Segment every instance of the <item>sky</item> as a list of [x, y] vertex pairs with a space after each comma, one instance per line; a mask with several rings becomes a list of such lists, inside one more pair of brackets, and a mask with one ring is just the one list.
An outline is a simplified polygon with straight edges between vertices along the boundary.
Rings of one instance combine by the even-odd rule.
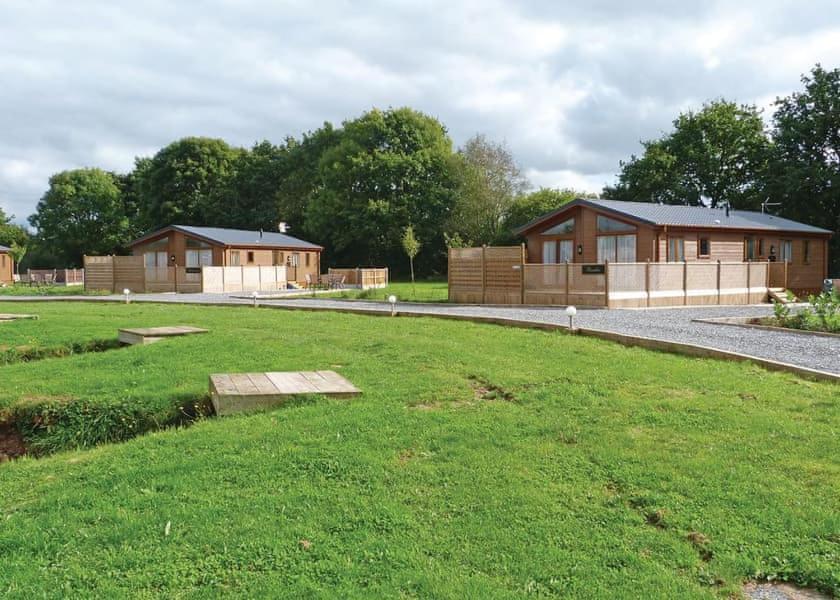
[[409, 106], [442, 120], [457, 146], [478, 132], [507, 145], [533, 185], [597, 191], [614, 180], [621, 160], [640, 150], [639, 141], [662, 136], [678, 113], [719, 97], [760, 106], [770, 118], [773, 100], [801, 88], [800, 77], [818, 63], [829, 69], [840, 66], [840, 13], [836, 0], [708, 2], [590, 0], [586, 2], [465, 0], [311, 0], [305, 1], [209, 0], [173, 1], [0, 0], [0, 206], [23, 224], [47, 188], [50, 175], [61, 170], [92, 166], [123, 172], [130, 170], [136, 156], [149, 156], [173, 140], [186, 136], [212, 136], [245, 147], [264, 139], [279, 142], [330, 122], [337, 124], [373, 108]]

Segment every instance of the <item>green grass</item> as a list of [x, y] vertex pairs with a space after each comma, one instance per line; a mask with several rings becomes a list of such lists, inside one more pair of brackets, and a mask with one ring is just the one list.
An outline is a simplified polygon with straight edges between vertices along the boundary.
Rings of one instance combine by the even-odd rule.
[[304, 399], [265, 414], [202, 420], [191, 427], [150, 433], [128, 441], [0, 465], [0, 595], [4, 597], [503, 597], [690, 598], [727, 597], [747, 578], [778, 577], [840, 594], [840, 388], [740, 363], [690, 359], [551, 332], [409, 317], [394, 318], [227, 307], [44, 303], [7, 306], [4, 310], [40, 314], [40, 320], [0, 324], [1, 343], [47, 348], [113, 337], [119, 326], [189, 324], [209, 328], [211, 333], [153, 344], [0, 366], [0, 409], [26, 419], [48, 404], [50, 428], [28, 427], [27, 436], [46, 451], [94, 441], [106, 430], [113, 440], [133, 435], [120, 419], [138, 419], [139, 427], [170, 422], [185, 402], [205, 397], [209, 373], [262, 370], [337, 369], [365, 392], [358, 400]]
[[0, 296], [51, 296], [74, 295], [106, 295], [111, 293], [105, 290], [85, 290], [82, 285], [65, 286], [51, 285], [33, 286], [17, 284], [0, 287]]
[[413, 285], [409, 282], [392, 282], [385, 288], [363, 290], [353, 289], [348, 289], [326, 294], [318, 294], [318, 297], [338, 298], [356, 300], [374, 300], [385, 301], [391, 294], [396, 295], [400, 302], [414, 302], [439, 303], [448, 301], [448, 285], [446, 281], [418, 281]]

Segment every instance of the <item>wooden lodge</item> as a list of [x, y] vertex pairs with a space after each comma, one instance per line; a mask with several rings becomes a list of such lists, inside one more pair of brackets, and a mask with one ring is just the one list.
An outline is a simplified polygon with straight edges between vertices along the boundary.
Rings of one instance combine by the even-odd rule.
[[772, 263], [785, 263], [786, 287], [798, 293], [819, 291], [828, 273], [828, 241], [833, 232], [776, 216], [758, 212], [689, 206], [593, 199], [578, 199], [524, 225], [515, 232], [527, 241], [527, 264], [590, 263], [694, 262], [699, 263], [768, 261]]
[[198, 270], [204, 266], [285, 266], [288, 281], [303, 283], [307, 276], [317, 277], [320, 271], [321, 246], [290, 236], [282, 232], [252, 231], [207, 227], [172, 225], [149, 233], [129, 243], [133, 256], [143, 256], [145, 269], [172, 267], [186, 267], [188, 274], [191, 269]]
[[13, 260], [9, 253], [10, 248], [0, 245], [0, 284], [9, 284], [13, 282], [14, 265]]

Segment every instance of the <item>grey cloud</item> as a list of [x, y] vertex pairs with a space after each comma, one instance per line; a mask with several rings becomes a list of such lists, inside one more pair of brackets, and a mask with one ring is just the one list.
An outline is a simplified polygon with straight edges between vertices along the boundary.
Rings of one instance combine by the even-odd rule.
[[186, 4], [162, 1], [57, 3], [44, 0], [6, 0], [0, 32], [0, 206], [22, 218], [31, 213], [52, 171], [92, 165], [129, 170], [135, 155], [144, 155], [184, 135], [211, 135], [245, 146], [265, 138], [276, 141], [318, 127], [326, 120], [337, 123], [372, 107], [409, 105], [442, 119], [458, 144], [477, 131], [507, 143], [537, 184], [600, 186], [617, 169], [619, 160], [638, 150], [638, 141], [659, 135], [681, 109], [721, 96], [749, 103], [798, 88], [798, 77], [818, 60], [839, 62], [840, 46], [829, 34], [840, 30], [840, 19], [827, 0], [806, 4], [783, 2], [712, 3], [677, 3], [664, 0], [567, 2], [442, 1], [310, 1], [206, 0]]

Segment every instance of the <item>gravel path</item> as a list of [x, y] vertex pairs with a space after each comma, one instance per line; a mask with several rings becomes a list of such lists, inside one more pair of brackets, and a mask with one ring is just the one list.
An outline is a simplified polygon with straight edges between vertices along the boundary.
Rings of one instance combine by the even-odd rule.
[[[574, 323], [577, 327], [698, 345], [840, 374], [840, 338], [736, 327], [730, 325], [693, 322], [696, 318], [766, 316], [773, 312], [769, 305], [754, 306], [721, 306], [639, 310], [614, 310], [580, 309]], [[397, 308], [401, 314], [443, 315], [503, 318], [568, 326], [568, 319], [561, 308], [505, 307], [461, 305], [400, 303]], [[373, 312], [389, 312], [388, 303], [305, 298], [261, 300], [259, 305], [295, 308], [311, 308]], [[148, 301], [199, 304], [250, 304], [253, 300], [236, 296], [241, 294], [146, 294], [131, 298], [136, 302]], [[73, 297], [88, 301], [121, 301], [120, 296]], [[0, 297], [4, 301], [57, 300], [49, 297], [10, 297]]]

